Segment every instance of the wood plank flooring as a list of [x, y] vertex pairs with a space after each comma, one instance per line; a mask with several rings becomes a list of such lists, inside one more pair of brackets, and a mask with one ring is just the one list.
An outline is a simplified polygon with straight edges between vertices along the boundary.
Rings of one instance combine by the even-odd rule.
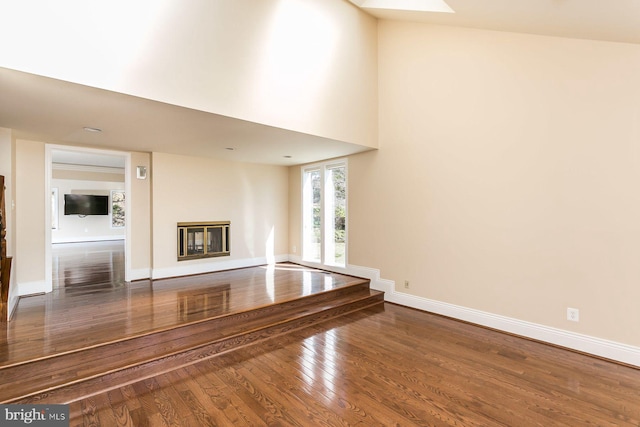
[[[71, 426], [259, 426], [263, 425], [304, 426], [412, 426], [640, 426], [640, 370], [590, 357], [423, 312], [387, 303], [380, 307], [361, 310], [256, 342], [241, 348], [159, 374], [134, 379], [123, 385], [70, 403]], [[117, 273], [106, 275], [103, 267], [96, 267], [96, 278], [88, 281], [70, 271], [51, 294], [21, 299], [15, 318], [0, 341], [0, 384], [5, 384], [1, 368], [29, 357], [44, 357], [98, 341], [138, 335], [152, 328], [171, 328], [186, 322], [198, 322], [209, 316], [239, 311], [353, 284], [354, 277], [328, 274], [292, 265], [279, 265], [273, 268], [261, 267], [176, 279], [120, 284]], [[40, 403], [55, 403], [44, 396]]]
[[123, 264], [122, 244], [102, 242], [57, 247], [54, 253], [54, 293], [27, 298], [9, 328], [15, 335], [0, 344], [0, 351], [8, 356], [0, 365], [0, 403], [32, 403], [42, 401], [53, 403], [72, 402], [204, 360], [238, 348], [364, 308], [383, 304], [383, 294], [369, 289], [368, 280], [313, 269], [291, 264], [249, 268], [175, 279], [151, 281], [137, 293], [135, 284], [126, 286], [119, 278]]
[[394, 425], [461, 426], [640, 426], [640, 370], [623, 366], [437, 316], [387, 303], [383, 308], [360, 311], [223, 355], [71, 404], [72, 426], [153, 426], [157, 425], [202, 426], [286, 425], [301, 426], [390, 426]]
[[355, 311], [383, 304], [383, 294], [369, 289], [369, 283], [364, 283], [265, 308], [208, 320], [142, 336], [17, 365], [0, 367], [0, 403], [32, 403], [43, 401], [54, 403], [69, 403], [135, 382], [212, 358], [224, 353]]
[[153, 331], [167, 330], [182, 325], [298, 299], [362, 282], [362, 279], [288, 264], [265, 266], [186, 277], [158, 280], [144, 280], [125, 285], [122, 279], [123, 246], [115, 241], [76, 245], [64, 245], [54, 263], [54, 291], [47, 294], [21, 298], [13, 318], [0, 338], [0, 367], [71, 351], [81, 348], [138, 336]]

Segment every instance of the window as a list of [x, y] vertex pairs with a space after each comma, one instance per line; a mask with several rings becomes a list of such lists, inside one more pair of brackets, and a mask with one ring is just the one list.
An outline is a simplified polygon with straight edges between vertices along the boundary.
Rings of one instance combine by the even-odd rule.
[[111, 228], [123, 228], [125, 225], [125, 195], [124, 191], [120, 190], [111, 190]]
[[58, 229], [58, 221], [59, 215], [58, 206], [58, 188], [51, 188], [51, 219], [52, 220], [51, 227], [54, 231]]
[[341, 161], [309, 166], [303, 169], [302, 201], [303, 211], [302, 217], [303, 229], [303, 239], [302, 252], [303, 260], [318, 263], [335, 266], [346, 266], [347, 184], [347, 164], [345, 159]]

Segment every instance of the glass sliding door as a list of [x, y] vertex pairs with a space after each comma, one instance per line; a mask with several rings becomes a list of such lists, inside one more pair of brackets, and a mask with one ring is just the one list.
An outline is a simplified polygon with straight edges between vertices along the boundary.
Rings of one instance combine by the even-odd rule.
[[316, 262], [321, 263], [321, 244], [322, 236], [321, 219], [321, 170], [305, 170], [303, 178], [303, 259], [306, 261]]
[[325, 219], [324, 223], [325, 229], [324, 262], [326, 264], [340, 266], [346, 266], [345, 256], [346, 208], [346, 169], [344, 165], [326, 167], [325, 176]]
[[303, 169], [302, 201], [303, 209], [302, 217], [303, 221], [303, 260], [323, 264], [342, 267], [346, 266], [347, 230], [347, 169], [346, 160], [311, 166]]

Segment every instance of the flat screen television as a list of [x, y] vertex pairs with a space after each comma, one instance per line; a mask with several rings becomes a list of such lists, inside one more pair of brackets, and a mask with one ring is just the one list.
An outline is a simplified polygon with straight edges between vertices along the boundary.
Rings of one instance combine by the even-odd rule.
[[74, 194], [64, 194], [64, 215], [108, 215], [108, 202], [109, 196]]

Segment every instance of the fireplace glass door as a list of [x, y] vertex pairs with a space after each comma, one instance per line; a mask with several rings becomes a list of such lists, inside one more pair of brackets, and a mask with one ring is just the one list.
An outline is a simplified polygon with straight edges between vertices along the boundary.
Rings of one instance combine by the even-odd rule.
[[230, 221], [221, 222], [216, 220], [216, 222], [196, 223], [178, 223], [178, 261], [190, 259], [210, 257], [225, 256], [230, 255], [229, 242]]

